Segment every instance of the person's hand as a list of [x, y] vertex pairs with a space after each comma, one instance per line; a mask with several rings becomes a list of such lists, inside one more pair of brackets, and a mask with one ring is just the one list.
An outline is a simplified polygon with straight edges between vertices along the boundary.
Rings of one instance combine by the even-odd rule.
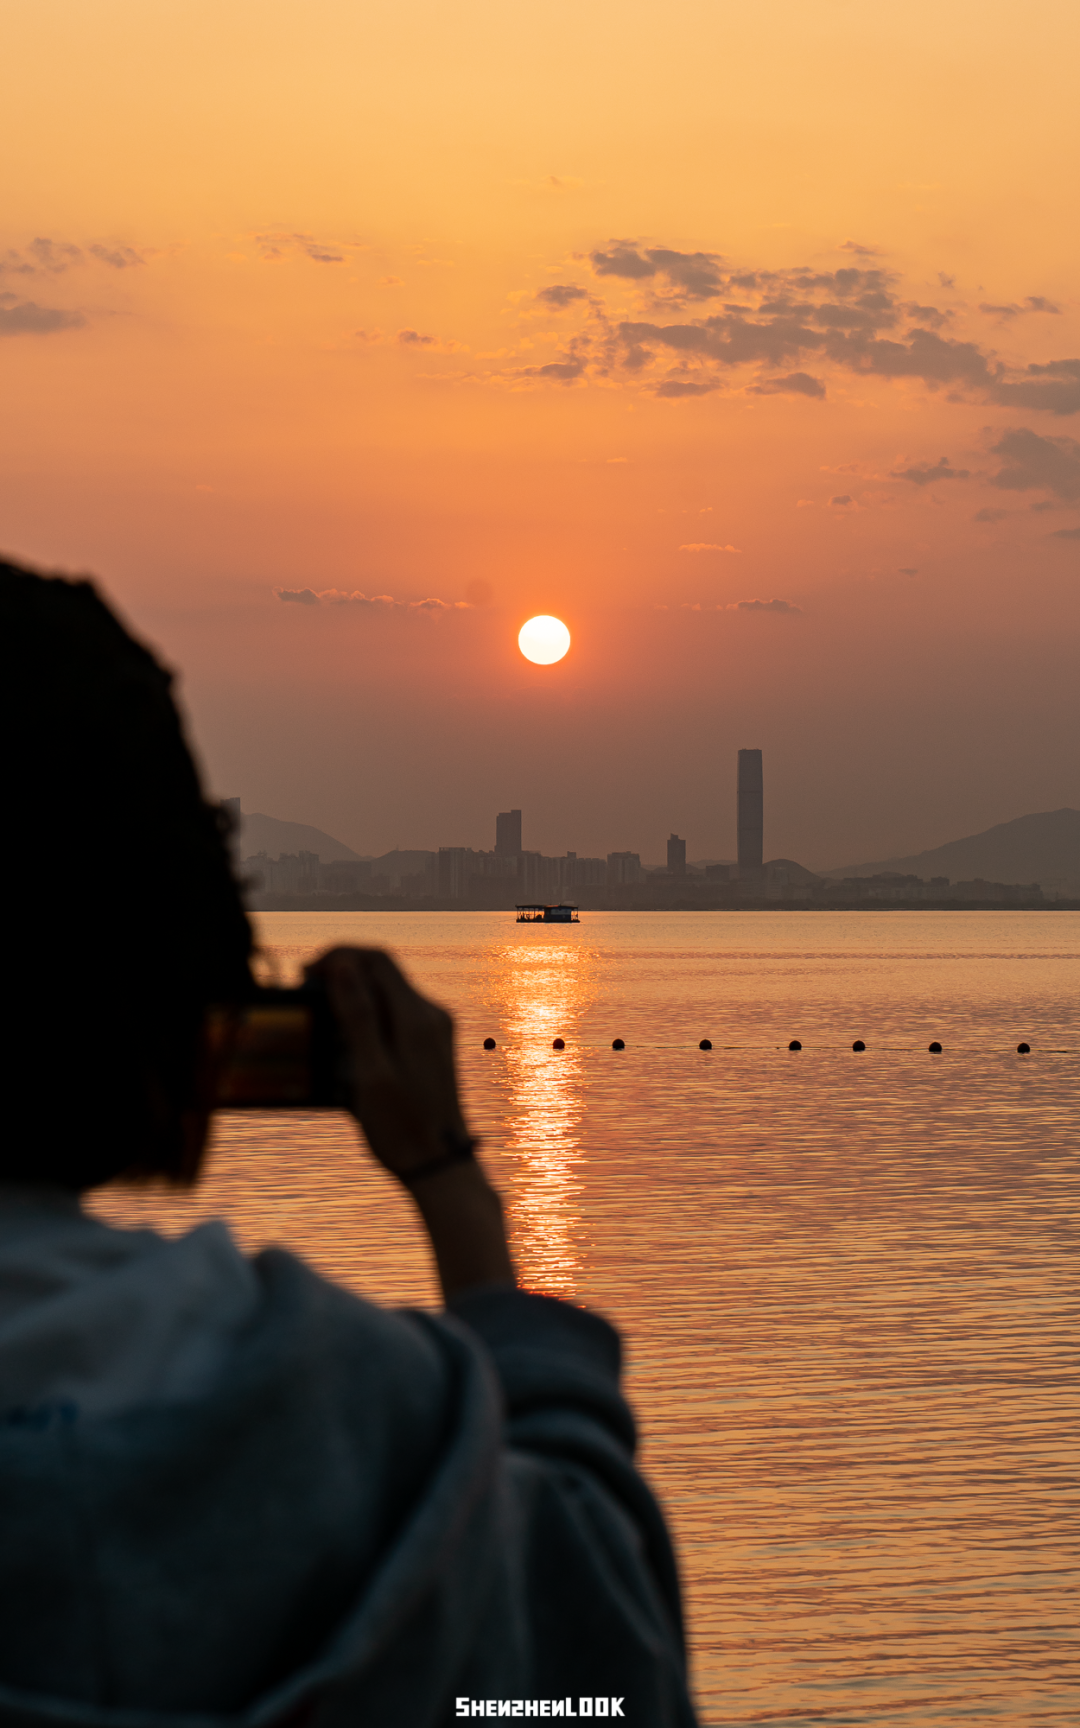
[[406, 1184], [427, 1226], [446, 1297], [477, 1286], [515, 1283], [498, 1196], [469, 1152], [471, 1146], [459, 1099], [453, 1048], [453, 1025], [449, 1014], [414, 991], [388, 956], [379, 950], [340, 948], [322, 957], [308, 972], [322, 981], [348, 1050], [352, 1073], [353, 1110], [377, 1159]]
[[342, 1032], [351, 1071], [352, 1108], [378, 1161], [405, 1180], [412, 1169], [435, 1161], [469, 1139], [458, 1095], [453, 1046], [453, 1023], [448, 1013], [415, 991], [388, 955], [380, 950], [341, 948], [329, 951], [308, 972], [322, 982]]

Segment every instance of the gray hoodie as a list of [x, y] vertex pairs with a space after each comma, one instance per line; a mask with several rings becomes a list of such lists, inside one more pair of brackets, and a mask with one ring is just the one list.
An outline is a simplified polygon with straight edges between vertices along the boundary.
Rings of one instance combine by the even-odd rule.
[[469, 1293], [442, 1315], [386, 1311], [356, 1298], [281, 1249], [245, 1259], [222, 1224], [205, 1225], [176, 1240], [103, 1226], [58, 1191], [0, 1190], [0, 1728], [71, 1724], [108, 1728], [169, 1728], [227, 1722], [241, 1728], [440, 1728], [466, 1715], [617, 1715], [648, 1728], [691, 1728], [675, 1567], [661, 1514], [633, 1465], [633, 1421], [619, 1390], [619, 1338], [601, 1318], [554, 1300], [498, 1287]]

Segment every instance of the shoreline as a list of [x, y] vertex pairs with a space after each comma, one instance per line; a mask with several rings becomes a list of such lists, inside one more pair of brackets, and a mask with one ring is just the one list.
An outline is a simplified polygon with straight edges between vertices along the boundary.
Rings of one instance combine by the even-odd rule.
[[[1080, 900], [841, 900], [770, 900], [746, 897], [738, 900], [679, 900], [659, 904], [655, 901], [599, 901], [594, 904], [578, 903], [582, 913], [605, 912], [860, 912], [916, 911], [921, 912], [1043, 912], [1080, 911]], [[515, 908], [504, 904], [478, 904], [424, 897], [311, 894], [297, 895], [254, 896], [246, 907], [250, 913], [277, 912], [431, 912], [513, 912]]]

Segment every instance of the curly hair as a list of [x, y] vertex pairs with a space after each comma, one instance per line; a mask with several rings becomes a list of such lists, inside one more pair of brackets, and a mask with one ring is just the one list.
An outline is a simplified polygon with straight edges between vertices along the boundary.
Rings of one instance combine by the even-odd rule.
[[173, 699], [170, 675], [127, 633], [88, 581], [45, 576], [0, 562], [0, 717], [9, 836], [0, 864], [6, 920], [7, 1030], [0, 1043], [3, 1094], [0, 1179], [84, 1189], [123, 1173], [185, 1178], [181, 1117], [195, 1103], [205, 1009], [212, 1003], [238, 1001], [250, 992], [252, 936], [230, 863], [224, 814], [204, 797]]

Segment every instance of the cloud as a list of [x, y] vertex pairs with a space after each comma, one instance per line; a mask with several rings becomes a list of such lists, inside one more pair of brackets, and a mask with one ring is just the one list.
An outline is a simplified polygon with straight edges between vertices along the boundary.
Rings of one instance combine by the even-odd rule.
[[95, 243], [88, 248], [90, 254], [100, 262], [114, 269], [121, 270], [142, 265], [146, 262], [144, 257], [132, 248], [123, 246], [110, 248]]
[[33, 302], [23, 302], [0, 307], [0, 336], [12, 336], [25, 334], [44, 335], [85, 326], [86, 320], [82, 312], [41, 306]]
[[581, 376], [586, 368], [586, 361], [578, 356], [569, 356], [563, 359], [540, 366], [520, 369], [518, 376], [525, 377], [547, 379], [563, 382], [572, 382]]
[[[529, 295], [535, 305], [570, 314], [579, 307], [588, 318], [567, 352], [551, 360], [552, 372], [537, 365], [516, 376], [553, 378], [565, 382], [588, 378], [647, 390], [664, 400], [690, 399], [721, 389], [730, 371], [746, 366], [765, 373], [743, 386], [749, 395], [795, 394], [820, 401], [827, 391], [823, 368], [891, 381], [915, 380], [955, 401], [976, 401], [1058, 415], [1080, 413], [1080, 358], [1068, 358], [1024, 366], [1007, 362], [992, 349], [951, 331], [952, 320], [964, 311], [919, 303], [903, 295], [901, 273], [883, 266], [874, 248], [852, 239], [842, 244], [851, 261], [832, 271], [803, 266], [780, 269], [733, 267], [720, 253], [706, 250], [685, 251], [618, 237], [587, 252], [594, 288], [560, 282]], [[1010, 315], [1059, 311], [1050, 300], [1034, 295], [1003, 309]], [[617, 307], [604, 304], [613, 287], [618, 293]], [[941, 274], [943, 287], [954, 288], [954, 279]]]
[[1053, 532], [1051, 537], [1059, 538], [1065, 540], [1080, 540], [1080, 526], [1076, 526], [1068, 529], [1060, 529]]
[[0, 262], [0, 269], [11, 274], [33, 275], [38, 274], [59, 274], [83, 262], [83, 253], [79, 247], [71, 243], [54, 241], [47, 237], [38, 237], [29, 243], [22, 253], [11, 248]]
[[1007, 518], [1010, 514], [1008, 510], [993, 508], [982, 508], [974, 514], [973, 521], [980, 523], [995, 523]]
[[1004, 320], [1031, 313], [1039, 313], [1055, 315], [1061, 315], [1061, 308], [1042, 296], [1028, 296], [1023, 303], [994, 304], [990, 303], [980, 303], [979, 310], [985, 314], [992, 315]]
[[704, 252], [684, 253], [664, 248], [638, 249], [634, 243], [625, 241], [609, 242], [609, 250], [596, 249], [588, 256], [597, 276], [612, 276], [634, 281], [641, 281], [658, 278], [666, 282], [669, 293], [676, 299], [699, 300], [714, 298], [723, 291], [725, 280], [719, 255]]
[[1068, 437], [1044, 437], [1027, 428], [1014, 428], [1006, 431], [992, 448], [992, 453], [1002, 458], [1003, 466], [990, 480], [990, 484], [999, 489], [1017, 491], [1046, 488], [1064, 501], [1080, 497], [1080, 442]]
[[1067, 359], [1048, 363], [1029, 365], [1019, 379], [1003, 379], [995, 383], [991, 394], [992, 400], [1001, 405], [1031, 408], [1059, 415], [1070, 415], [1080, 410], [1080, 359]]
[[335, 245], [319, 242], [311, 234], [294, 232], [271, 233], [253, 235], [254, 243], [259, 247], [263, 261], [276, 262], [291, 254], [299, 254], [319, 263], [337, 264], [345, 261], [345, 250]]
[[941, 456], [935, 464], [916, 465], [902, 470], [891, 470], [891, 477], [907, 480], [920, 487], [946, 480], [963, 480], [971, 477], [970, 471], [952, 468], [947, 456]]
[[849, 494], [831, 496], [829, 503], [830, 507], [841, 509], [856, 509], [857, 506], [853, 497]]
[[898, 573], [907, 576], [912, 577], [918, 573], [918, 567], [898, 567]]
[[591, 300], [587, 290], [578, 286], [566, 284], [556, 284], [540, 290], [535, 296], [536, 300], [545, 305], [557, 309], [563, 309], [577, 302]]
[[816, 399], [823, 399], [826, 393], [824, 385], [816, 378], [804, 372], [794, 372], [778, 378], [763, 381], [751, 387], [751, 394], [764, 394], [793, 393]]
[[742, 549], [730, 544], [710, 543], [703, 543], [697, 542], [684, 544], [679, 547], [679, 551], [694, 553], [711, 552], [734, 553], [741, 553]]
[[676, 399], [703, 396], [714, 392], [721, 387], [718, 381], [694, 382], [676, 379], [670, 379], [660, 383], [655, 392], [658, 397], [666, 399]]
[[346, 591], [333, 588], [314, 592], [310, 587], [296, 590], [281, 588], [272, 590], [280, 601], [308, 606], [329, 605], [345, 605], [370, 610], [391, 611], [437, 612], [472, 609], [469, 601], [450, 602], [434, 597], [413, 601], [400, 601], [387, 594], [368, 596], [360, 591]]
[[[412, 329], [405, 329], [397, 331], [396, 342], [403, 347], [441, 353], [451, 353], [460, 351], [464, 345], [450, 339], [444, 339]], [[363, 335], [362, 331], [356, 334]]]
[[785, 600], [775, 598], [769, 601], [758, 599], [729, 603], [725, 609], [729, 611], [759, 613], [763, 612], [790, 615], [800, 614], [802, 609]]
[[950, 310], [943, 310], [931, 305], [915, 303], [907, 303], [903, 309], [906, 316], [916, 321], [919, 326], [940, 329], [954, 317]]

